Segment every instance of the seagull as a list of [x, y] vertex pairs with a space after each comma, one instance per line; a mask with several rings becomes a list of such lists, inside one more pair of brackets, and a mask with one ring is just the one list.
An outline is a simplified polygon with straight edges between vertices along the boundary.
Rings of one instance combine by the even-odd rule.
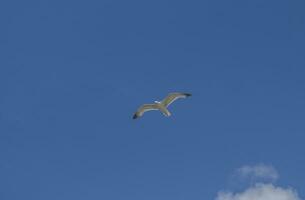
[[167, 97], [160, 102], [158, 101], [156, 101], [152, 104], [145, 104], [139, 107], [135, 114], [133, 115], [133, 119], [136, 119], [142, 116], [146, 111], [155, 110], [160, 110], [164, 115], [168, 117], [172, 115], [171, 114], [168, 110], [167, 107], [176, 100], [180, 98], [185, 98], [191, 96], [191, 94], [189, 93], [183, 93], [176, 92], [172, 93], [169, 93]]

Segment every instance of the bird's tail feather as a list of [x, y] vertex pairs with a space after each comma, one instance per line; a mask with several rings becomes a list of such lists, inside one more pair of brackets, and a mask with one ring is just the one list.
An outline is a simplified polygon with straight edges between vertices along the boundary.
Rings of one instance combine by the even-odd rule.
[[168, 117], [172, 115], [171, 114], [168, 110], [168, 109], [162, 107], [161, 109], [160, 107], [160, 110], [164, 115]]

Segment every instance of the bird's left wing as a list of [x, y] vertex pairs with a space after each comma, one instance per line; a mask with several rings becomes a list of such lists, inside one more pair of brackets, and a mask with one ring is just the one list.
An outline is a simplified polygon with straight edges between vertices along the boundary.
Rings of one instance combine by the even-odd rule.
[[161, 103], [166, 107], [170, 105], [171, 103], [180, 98], [185, 98], [191, 96], [191, 94], [189, 93], [180, 93], [176, 92], [174, 93], [170, 93], [164, 100], [163, 99]]
[[152, 110], [158, 110], [158, 106], [157, 108], [156, 104], [145, 104], [140, 107], [139, 108], [133, 116], [133, 120], [134, 119], [141, 117], [145, 112]]

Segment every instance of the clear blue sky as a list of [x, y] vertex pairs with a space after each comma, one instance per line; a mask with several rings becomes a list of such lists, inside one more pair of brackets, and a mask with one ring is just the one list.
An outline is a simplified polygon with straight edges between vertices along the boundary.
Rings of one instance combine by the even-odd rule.
[[[196, 200], [214, 199], [219, 190], [228, 187], [228, 178], [233, 170], [245, 164], [266, 163], [275, 166], [281, 175], [278, 184], [295, 188], [301, 196], [305, 196], [305, 21], [305, 0], [244, 0], [168, 1], [164, 0], [150, 1], [99, 0], [87, 1], [40, 1], [2, 0], [0, 6], [0, 200], [84, 200], [117, 200], [121, 199], [144, 200], [181, 200], [185, 199]], [[167, 93], [174, 91], [192, 92], [192, 98], [179, 101], [169, 107], [174, 116], [166, 118], [157, 112], [148, 113], [138, 120], [132, 120], [133, 113], [139, 105], [162, 99]]]

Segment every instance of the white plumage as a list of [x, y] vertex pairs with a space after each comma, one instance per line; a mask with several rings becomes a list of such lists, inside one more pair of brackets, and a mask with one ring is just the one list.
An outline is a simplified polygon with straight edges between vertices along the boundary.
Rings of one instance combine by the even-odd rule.
[[172, 114], [168, 111], [167, 107], [176, 100], [180, 98], [185, 98], [191, 96], [191, 94], [187, 93], [182, 93], [174, 92], [176, 93], [171, 93], [164, 99], [160, 102], [159, 101], [155, 101], [155, 103], [151, 104], [145, 104], [141, 106], [133, 116], [133, 120], [134, 119], [141, 117], [145, 112], [152, 110], [160, 110], [165, 116], [169, 116]]

